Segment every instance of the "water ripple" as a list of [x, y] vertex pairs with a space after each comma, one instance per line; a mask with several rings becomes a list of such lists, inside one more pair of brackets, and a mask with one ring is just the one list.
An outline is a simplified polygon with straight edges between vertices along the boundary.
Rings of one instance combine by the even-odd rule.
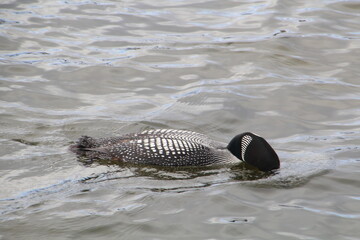
[[[38, 239], [47, 236], [51, 238], [118, 238], [141, 239], [147, 238], [166, 239], [170, 236], [193, 239], [206, 238], [227, 239], [248, 238], [347, 239], [358, 237], [355, 226], [359, 218], [357, 193], [360, 130], [359, 111], [359, 2], [350, 0], [292, 2], [266, 1], [225, 1], [206, 0], [190, 1], [113, 1], [109, 0], [91, 1], [8, 1], [0, 4], [0, 106], [1, 142], [0, 155], [1, 215], [0, 238]], [[243, 166], [195, 171], [117, 166], [106, 163], [91, 164], [78, 161], [66, 148], [81, 135], [110, 136], [153, 128], [176, 128], [198, 131], [225, 143], [239, 132], [252, 131], [264, 136], [275, 148], [281, 159], [281, 170], [270, 176]]]

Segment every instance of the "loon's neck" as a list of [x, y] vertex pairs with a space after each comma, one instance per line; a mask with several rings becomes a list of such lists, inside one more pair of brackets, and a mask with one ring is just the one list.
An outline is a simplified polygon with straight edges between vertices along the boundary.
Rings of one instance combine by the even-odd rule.
[[278, 156], [274, 150], [265, 139], [250, 132], [246, 132], [238, 135], [233, 138], [230, 142], [227, 147], [230, 152], [236, 157], [241, 160], [249, 164], [258, 168], [259, 170], [266, 171], [277, 169], [280, 167], [280, 162]]
[[236, 136], [231, 140], [227, 146], [227, 149], [237, 158], [242, 161], [244, 161], [241, 156], [242, 156], [241, 147], [241, 140], [244, 135], [244, 133]]

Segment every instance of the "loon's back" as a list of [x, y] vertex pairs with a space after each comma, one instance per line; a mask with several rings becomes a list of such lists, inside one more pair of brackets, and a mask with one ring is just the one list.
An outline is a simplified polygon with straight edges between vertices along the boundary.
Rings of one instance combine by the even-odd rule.
[[145, 164], [167, 166], [190, 166], [194, 165], [199, 166], [218, 164], [239, 162], [240, 160], [231, 154], [224, 144], [212, 140], [202, 134], [189, 131], [168, 129], [159, 129], [157, 130], [149, 130], [138, 133], [128, 134], [120, 137], [95, 139], [87, 136], [82, 137], [75, 145], [71, 146], [71, 150], [79, 155], [92, 159], [114, 160], [124, 162]]

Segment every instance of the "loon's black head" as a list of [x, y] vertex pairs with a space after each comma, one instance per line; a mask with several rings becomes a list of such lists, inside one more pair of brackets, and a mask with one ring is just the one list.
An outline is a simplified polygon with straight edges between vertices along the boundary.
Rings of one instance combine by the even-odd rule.
[[233, 138], [230, 142], [227, 147], [228, 149], [233, 155], [251, 165], [256, 167], [262, 171], [269, 171], [280, 168], [280, 162], [278, 157], [276, 153], [266, 140], [250, 132], [246, 132], [238, 135]]

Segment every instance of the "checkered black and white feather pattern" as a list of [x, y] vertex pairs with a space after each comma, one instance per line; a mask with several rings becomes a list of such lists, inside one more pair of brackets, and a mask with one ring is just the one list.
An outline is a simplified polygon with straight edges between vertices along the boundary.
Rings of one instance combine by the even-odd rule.
[[[202, 166], [214, 164], [219, 164], [231, 161], [239, 161], [226, 149], [226, 145], [212, 140], [205, 135], [189, 131], [168, 129], [159, 129], [155, 130], [147, 130], [140, 133], [129, 134], [119, 137], [94, 139], [90, 138], [86, 141], [95, 140], [91, 146], [89, 146], [89, 151], [85, 152], [87, 157], [92, 158], [97, 158], [114, 160], [115, 159], [124, 162], [150, 164], [166, 166], [188, 166], [193, 165]], [[81, 145], [81, 138], [78, 145]], [[83, 142], [82, 146], [87, 146]]]
[[252, 137], [249, 135], [245, 135], [241, 140], [241, 155], [243, 160], [246, 161], [245, 159], [245, 155], [247, 148], [251, 142], [252, 141]]

